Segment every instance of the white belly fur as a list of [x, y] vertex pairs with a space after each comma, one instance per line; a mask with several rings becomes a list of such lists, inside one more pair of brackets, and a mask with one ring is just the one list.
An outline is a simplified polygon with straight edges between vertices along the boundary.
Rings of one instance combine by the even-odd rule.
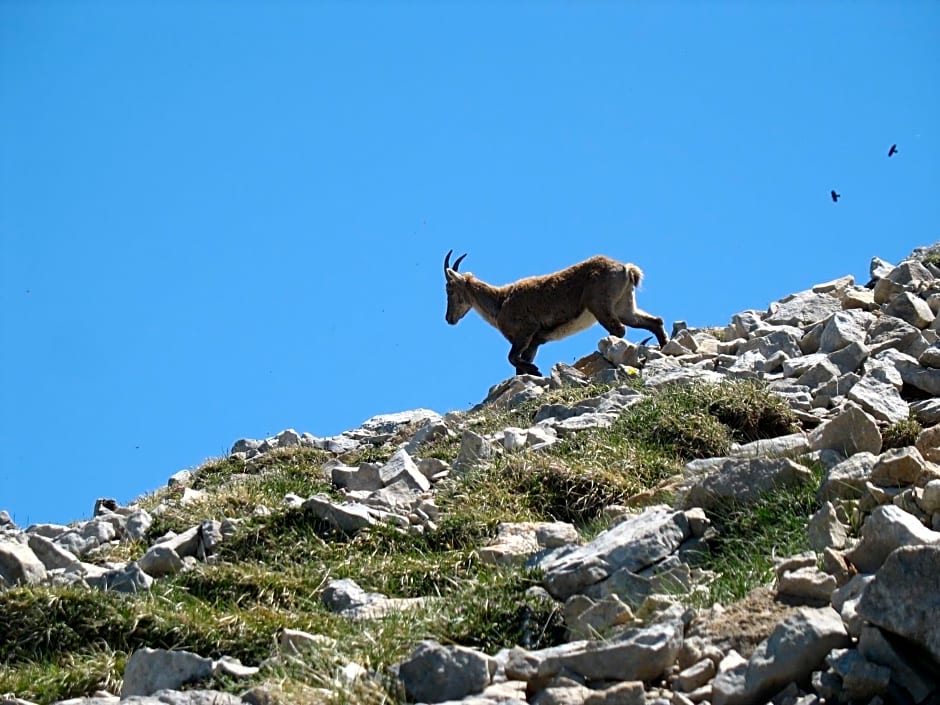
[[589, 328], [597, 322], [595, 317], [587, 310], [584, 310], [578, 317], [566, 323], [561, 325], [550, 331], [545, 336], [545, 340], [550, 341], [559, 340]]

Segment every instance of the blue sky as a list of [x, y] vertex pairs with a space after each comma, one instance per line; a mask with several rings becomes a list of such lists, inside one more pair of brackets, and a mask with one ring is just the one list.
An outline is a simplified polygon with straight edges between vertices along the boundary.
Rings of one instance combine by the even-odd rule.
[[[915, 247], [940, 240], [940, 2], [587, 2], [454, 3], [450, 2], [23, 2], [0, 1], [0, 505], [20, 524], [89, 518], [96, 496], [127, 501], [163, 485], [170, 474], [225, 453], [238, 437], [262, 438], [289, 427], [323, 437], [355, 427], [372, 415], [425, 406], [443, 412], [468, 408], [511, 372], [506, 341], [473, 312], [455, 327], [446, 325], [442, 259], [448, 249], [469, 253], [462, 268], [494, 284], [552, 271], [598, 253], [637, 263], [647, 272], [638, 304], [671, 322], [723, 326], [733, 314], [847, 273], [864, 281], [872, 255], [898, 262]], [[536, 361], [544, 371], [592, 352], [605, 331], [599, 327], [542, 347]]]

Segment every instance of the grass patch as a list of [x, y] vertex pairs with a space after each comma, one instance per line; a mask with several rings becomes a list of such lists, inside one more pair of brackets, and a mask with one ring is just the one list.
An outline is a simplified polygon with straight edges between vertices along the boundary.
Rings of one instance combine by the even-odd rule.
[[914, 445], [918, 436], [923, 429], [922, 425], [917, 421], [915, 416], [912, 412], [909, 418], [888, 426], [882, 434], [882, 453], [886, 450], [905, 447]]
[[16, 668], [0, 667], [0, 693], [15, 693], [20, 697], [37, 702], [52, 702], [64, 699], [82, 697], [99, 690], [117, 693], [120, 687], [120, 676], [123, 672], [126, 657], [105, 647], [96, 647], [84, 653], [67, 652], [55, 659], [43, 662], [26, 662], [18, 664]]
[[798, 430], [797, 419], [785, 402], [763, 385], [752, 381], [734, 381], [719, 385], [701, 384], [669, 385], [633, 407], [617, 422], [623, 433], [641, 445], [673, 452], [681, 460], [719, 456], [727, 452], [732, 442], [742, 443], [765, 438], [772, 438]]
[[796, 487], [780, 488], [764, 494], [753, 504], [745, 505], [735, 501], [727, 500], [708, 513], [717, 535], [710, 540], [701, 567], [717, 572], [719, 577], [711, 584], [706, 605], [716, 602], [726, 604], [742, 598], [753, 588], [766, 584], [773, 579], [773, 557], [789, 556], [809, 549], [806, 525], [808, 518], [820, 507], [815, 494], [823, 473], [817, 468], [814, 472], [814, 481]]
[[206, 493], [205, 498], [184, 504], [177, 500], [182, 494], [182, 487], [169, 487], [149, 500], [150, 508], [162, 503], [161, 511], [155, 516], [147, 535], [149, 542], [171, 531], [182, 532], [206, 518], [220, 520], [227, 518], [250, 517], [259, 506], [274, 508], [280, 507], [286, 494], [308, 497], [318, 493], [335, 494], [327, 476], [323, 472], [323, 465], [332, 456], [317, 449], [297, 448], [274, 450], [254, 461], [247, 462], [234, 458], [210, 461], [196, 470], [191, 484], [192, 488]]
[[[571, 522], [582, 528], [595, 523], [609, 504], [647, 504], [670, 500], [669, 483], [680, 474], [682, 465], [691, 459], [724, 455], [732, 443], [771, 437], [796, 430], [796, 420], [784, 401], [761, 385], [748, 381], [719, 385], [673, 385], [653, 391], [622, 414], [611, 427], [581, 432], [567, 437], [539, 453], [509, 454], [462, 479], [450, 498], [442, 495], [438, 503], [447, 511], [461, 512], [461, 505], [473, 507], [473, 512], [489, 521], [559, 520]], [[608, 387], [596, 386], [548, 392], [511, 410], [486, 411], [480, 432], [490, 432], [510, 425], [529, 426], [538, 410], [546, 404], [573, 404], [604, 392]]]

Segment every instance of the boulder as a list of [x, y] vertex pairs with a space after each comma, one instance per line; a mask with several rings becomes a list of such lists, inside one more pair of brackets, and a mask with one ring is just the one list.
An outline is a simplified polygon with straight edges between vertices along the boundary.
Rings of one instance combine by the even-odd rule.
[[778, 487], [793, 486], [810, 481], [814, 475], [808, 468], [788, 458], [767, 459], [763, 458], [746, 458], [742, 459], [728, 458], [716, 470], [708, 473], [703, 477], [693, 477], [683, 496], [679, 498], [678, 505], [684, 508], [701, 507], [707, 510], [714, 507], [723, 500], [732, 499], [746, 504], [757, 500], [761, 494]]
[[906, 291], [895, 296], [883, 306], [883, 310], [887, 315], [896, 317], [920, 329], [924, 329], [934, 320], [935, 316], [928, 305], [924, 300]]
[[907, 545], [894, 550], [875, 574], [875, 578], [863, 593], [858, 606], [858, 613], [872, 624], [912, 642], [929, 653], [936, 663], [940, 665], [940, 620], [936, 619], [940, 611], [940, 586], [937, 581], [940, 574], [940, 547], [935, 543], [931, 545]]
[[637, 572], [669, 556], [691, 535], [686, 514], [663, 505], [656, 505], [621, 522], [601, 533], [591, 541], [541, 565], [544, 571], [543, 585], [555, 598], [563, 600], [595, 583], [602, 581], [621, 569]]
[[[526, 673], [530, 688], [543, 686], [559, 673], [568, 672], [591, 681], [648, 681], [661, 677], [675, 664], [682, 641], [682, 622], [669, 620], [645, 627], [628, 629], [604, 641], [579, 641], [537, 652], [522, 652], [536, 665]], [[507, 677], [513, 669], [507, 662]]]
[[877, 485], [887, 487], [893, 487], [918, 484], [923, 486], [929, 479], [938, 479], [934, 470], [930, 468], [916, 447], [909, 446], [889, 450], [882, 454], [873, 466], [870, 478], [871, 482]]
[[46, 576], [46, 568], [33, 551], [27, 544], [14, 540], [7, 540], [0, 537], [0, 586], [29, 585], [41, 582]]
[[809, 446], [812, 450], [831, 449], [839, 451], [848, 457], [860, 452], [880, 453], [882, 444], [882, 436], [876, 421], [856, 404], [846, 404], [834, 418], [821, 424], [811, 431], [808, 437]]
[[812, 672], [819, 669], [825, 657], [832, 649], [849, 647], [851, 641], [838, 613], [830, 607], [817, 608], [801, 608], [783, 620], [774, 630], [770, 637], [759, 645], [744, 668], [730, 669], [736, 678], [717, 678], [713, 682], [712, 704], [717, 705], [743, 705], [766, 702], [789, 682], [806, 682]]
[[408, 695], [416, 702], [436, 703], [463, 698], [482, 691], [491, 681], [497, 666], [495, 659], [479, 651], [459, 646], [444, 646], [434, 641], [422, 641], [408, 659], [398, 665], [398, 674]]
[[860, 542], [846, 554], [847, 559], [863, 573], [872, 573], [878, 570], [889, 555], [901, 546], [936, 545], [940, 544], [940, 533], [928, 529], [909, 513], [893, 505], [885, 505], [875, 508], [862, 527]]
[[122, 699], [132, 696], [149, 696], [162, 689], [180, 689], [183, 685], [208, 680], [213, 674], [213, 661], [187, 651], [144, 648], [133, 652], [127, 660], [121, 692]]

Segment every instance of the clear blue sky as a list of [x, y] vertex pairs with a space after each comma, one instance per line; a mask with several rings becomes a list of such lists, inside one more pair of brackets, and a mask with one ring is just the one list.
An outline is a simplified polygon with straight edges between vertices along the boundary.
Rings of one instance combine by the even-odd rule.
[[[506, 341], [473, 312], [456, 327], [446, 325], [442, 258], [448, 249], [469, 253], [462, 268], [494, 283], [549, 272], [599, 252], [641, 265], [647, 275], [638, 303], [671, 322], [723, 326], [733, 314], [847, 273], [864, 280], [873, 254], [892, 261], [940, 238], [940, 5], [936, 2], [465, 2], [1, 2], [0, 11], [0, 505], [20, 524], [89, 518], [96, 496], [126, 501], [163, 485], [170, 474], [224, 453], [238, 437], [261, 438], [289, 427], [326, 437], [377, 414], [425, 406], [443, 412], [468, 408], [511, 372]], [[605, 332], [599, 327], [543, 347], [536, 361], [543, 370], [591, 352]]]

